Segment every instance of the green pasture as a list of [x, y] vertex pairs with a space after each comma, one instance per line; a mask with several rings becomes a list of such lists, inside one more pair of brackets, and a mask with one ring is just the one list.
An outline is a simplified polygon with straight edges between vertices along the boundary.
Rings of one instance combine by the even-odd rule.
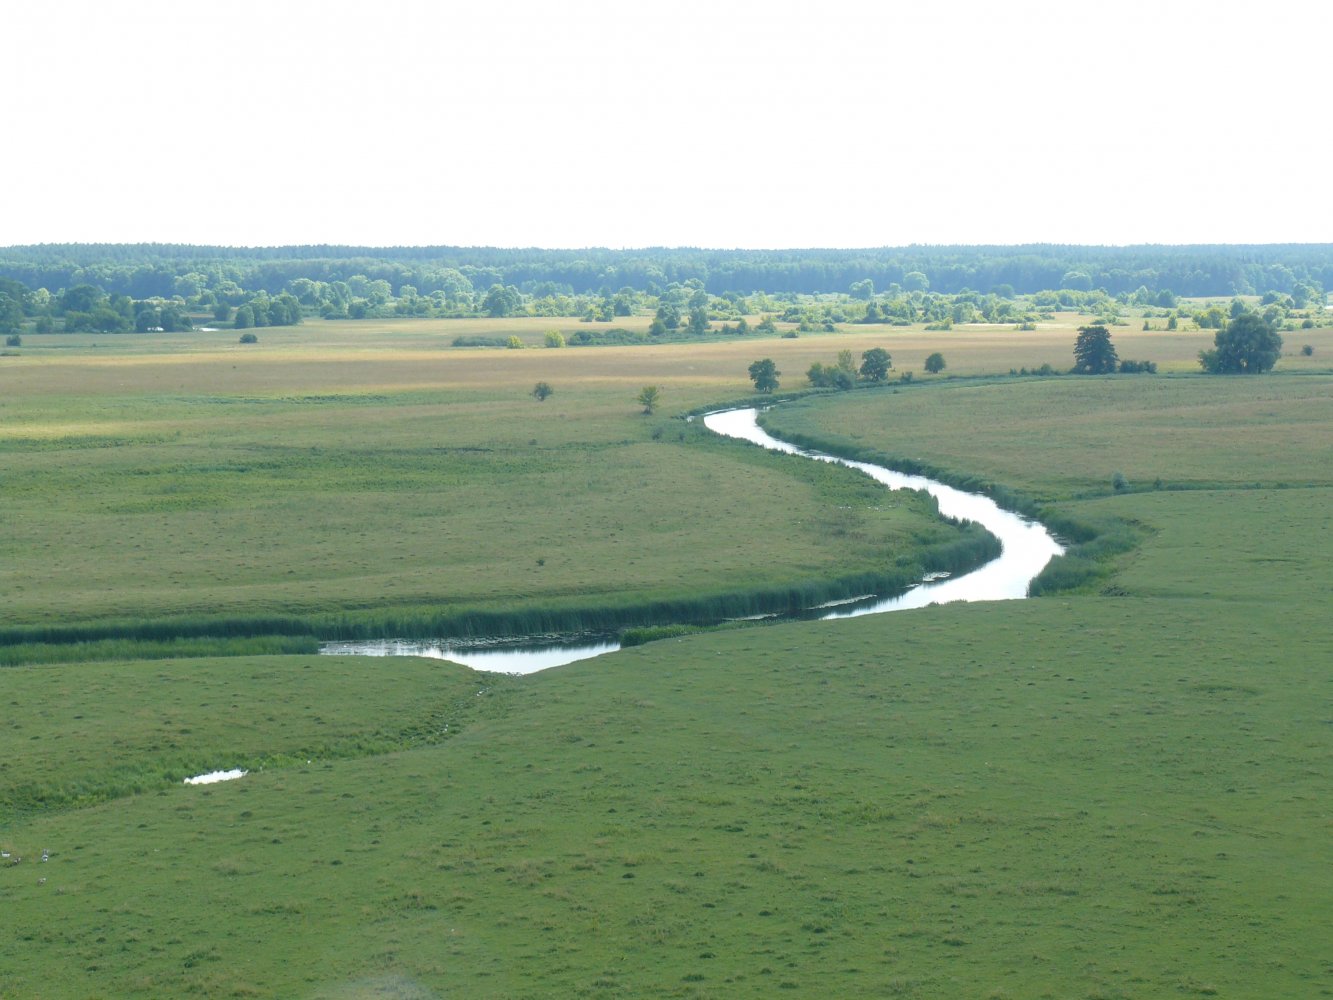
[[[1328, 692], [1329, 633], [1307, 634], [1289, 654], [1271, 640], [1302, 617], [1266, 608], [1244, 620], [1199, 600], [1077, 598], [958, 608], [677, 639], [492, 688], [483, 676], [457, 738], [414, 750], [268, 769], [227, 785], [176, 788], [14, 823], [4, 845], [26, 861], [0, 871], [9, 922], [0, 957], [5, 992], [25, 996], [418, 996], [683, 995], [1017, 996], [1314, 996], [1326, 982], [1326, 742], [1318, 739]], [[392, 686], [421, 695], [401, 723], [421, 725], [457, 704], [454, 686], [429, 687], [411, 662], [397, 682], [367, 660], [362, 686]], [[310, 712], [299, 698], [267, 708], [271, 744]], [[333, 685], [318, 705], [331, 715], [360, 708], [357, 691]], [[236, 684], [257, 672], [235, 660]], [[272, 667], [259, 692], [282, 679]]]
[[780, 407], [765, 417], [770, 428], [823, 439], [843, 449], [871, 449], [885, 456], [923, 463], [949, 476], [981, 477], [1039, 498], [1065, 499], [1111, 492], [1114, 472], [1123, 473], [1131, 490], [1333, 485], [1333, 377], [1314, 372], [1297, 377], [1233, 378], [1126, 376], [1046, 378], [1018, 383], [1005, 379], [896, 387], [891, 391], [840, 396]]
[[[333, 616], [364, 622], [408, 615], [646, 606], [661, 602], [787, 588], [887, 571], [905, 582], [922, 571], [922, 550], [950, 543], [955, 531], [936, 524], [920, 497], [885, 494], [869, 483], [801, 461], [774, 462], [751, 447], [716, 440], [696, 424], [639, 412], [633, 395], [680, 358], [664, 348], [564, 351], [442, 353], [427, 360], [395, 348], [387, 333], [377, 360], [331, 343], [322, 361], [306, 360], [301, 350], [236, 364], [194, 353], [39, 359], [31, 371], [9, 373], [14, 391], [0, 403], [6, 496], [11, 506], [1, 571], [9, 630], [104, 625], [113, 636], [136, 621], [214, 623], [223, 633], [317, 625]], [[539, 404], [527, 393], [543, 374], [557, 386], [553, 398]], [[698, 389], [676, 403], [703, 400]]]
[[[767, 355], [791, 373], [848, 345], [938, 350], [994, 380], [933, 379], [784, 404], [768, 420], [839, 451], [885, 454], [1013, 489], [1076, 523], [1133, 525], [1139, 545], [1108, 560], [1094, 592], [673, 637], [523, 679], [415, 659], [208, 655], [107, 662], [94, 643], [85, 662], [0, 668], [0, 996], [439, 997], [1301, 997], [1333, 994], [1326, 930], [1333, 918], [1327, 869], [1333, 507], [1333, 384], [1323, 351], [1266, 377], [1007, 378], [1008, 368], [1055, 360], [1077, 323], [962, 350], [949, 332], [887, 331], [672, 347], [497, 351], [429, 347], [430, 329], [385, 330], [377, 353], [300, 328], [231, 363], [228, 347], [90, 357], [94, 350], [24, 348], [22, 379], [0, 366], [0, 442], [10, 514], [3, 566], [7, 627], [208, 615], [352, 613], [446, 601], [493, 606], [690, 593], [702, 587], [835, 576], [946, 539], [913, 500], [867, 488], [851, 474], [708, 439], [670, 414], [747, 394], [746, 363]], [[252, 772], [234, 783], [185, 787], [185, 773], [240, 766]], [[632, 396], [646, 383], [664, 385], [664, 414], [636, 414]], [[525, 395], [539, 377], [557, 389], [542, 405]], [[429, 561], [457, 559], [436, 579]]]
[[[940, 346], [951, 364], [946, 375], [920, 380], [953, 384], [952, 375], [1012, 369], [1040, 358], [1065, 366], [1080, 317], [1070, 314], [1025, 333], [1002, 327], [969, 327], [944, 333], [893, 327], [851, 327], [833, 334], [634, 347], [507, 350], [453, 348], [458, 335], [518, 335], [533, 345], [560, 322], [548, 319], [325, 322], [264, 330], [259, 345], [241, 345], [230, 330], [167, 335], [34, 335], [0, 367], [0, 453], [11, 510], [0, 570], [9, 628], [103, 625], [106, 635], [130, 633], [129, 622], [177, 623], [229, 633], [325, 627], [331, 616], [374, 631], [376, 623], [450, 621], [484, 612], [568, 616], [591, 607], [646, 607], [682, 597], [700, 600], [882, 572], [889, 556], [897, 575], [921, 570], [912, 550], [948, 542], [907, 498], [886, 499], [843, 475], [777, 464], [738, 445], [717, 442], [671, 415], [750, 393], [746, 369], [757, 353], [775, 357], [787, 388], [800, 388], [809, 364], [884, 345], [901, 371]], [[1207, 335], [1125, 330], [1116, 334], [1126, 355], [1191, 358]], [[662, 412], [646, 418], [632, 401], [645, 383], [662, 386]], [[528, 395], [539, 379], [556, 390], [543, 404]], [[942, 456], [934, 441], [922, 441], [915, 455]]]
[[398, 749], [449, 737], [451, 717], [465, 715], [480, 686], [473, 671], [441, 661], [380, 659], [380, 683], [361, 658], [306, 656], [253, 656], [240, 659], [201, 657], [129, 663], [88, 662], [61, 673], [48, 666], [10, 667], [3, 672], [6, 693], [4, 755], [0, 762], [0, 809], [28, 813], [161, 789], [196, 774], [239, 767], [254, 771], [301, 762], [315, 755], [323, 760]]

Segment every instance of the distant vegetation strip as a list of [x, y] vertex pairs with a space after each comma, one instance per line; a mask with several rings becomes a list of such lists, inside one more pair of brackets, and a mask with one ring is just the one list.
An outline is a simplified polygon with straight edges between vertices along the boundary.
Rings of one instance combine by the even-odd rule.
[[711, 294], [843, 292], [855, 282], [872, 281], [877, 288], [920, 285], [945, 293], [1006, 287], [1021, 295], [1054, 288], [1102, 288], [1114, 296], [1144, 286], [1190, 296], [1224, 296], [1280, 291], [1288, 294], [1300, 283], [1333, 287], [1333, 244], [1076, 246], [1055, 244], [890, 247], [851, 249], [728, 250], [691, 248], [567, 249], [464, 247], [369, 247], [322, 245], [246, 248], [163, 244], [46, 244], [0, 248], [0, 276], [51, 290], [87, 283], [139, 298], [179, 294], [176, 278], [194, 275], [278, 294], [294, 281], [336, 282], [359, 276], [428, 294], [453, 291], [462, 284], [481, 290], [495, 284], [529, 290], [547, 286], [579, 294], [624, 288], [646, 291], [696, 280]]
[[205, 636], [146, 640], [137, 638], [117, 637], [54, 642], [50, 640], [0, 645], [0, 667], [121, 660], [141, 660], [187, 658], [209, 656], [244, 656], [311, 653], [318, 652], [319, 641], [312, 636], [278, 635], [262, 635], [237, 638]]
[[[136, 246], [0, 248], [0, 331], [9, 347], [23, 346], [23, 333], [141, 333], [243, 330], [239, 343], [259, 344], [254, 328], [297, 326], [310, 316], [328, 320], [548, 317], [601, 325], [627, 320], [630, 326], [545, 331], [545, 347], [654, 343], [696, 338], [834, 332], [842, 324], [910, 326], [920, 322], [933, 332], [982, 321], [1030, 331], [1059, 311], [1080, 310], [1111, 326], [1128, 323], [1121, 310], [1140, 310], [1144, 327], [1222, 329], [1252, 306], [1240, 297], [1258, 298], [1263, 322], [1275, 330], [1314, 329], [1325, 317], [1333, 256], [1332, 246], [1135, 248], [1037, 247], [1010, 248], [966, 247], [827, 251], [499, 251], [434, 247], [405, 258], [378, 258], [367, 248], [345, 248], [356, 255], [306, 259], [279, 248], [269, 253], [141, 245]], [[504, 337], [460, 335], [454, 346], [529, 347], [516, 331]], [[1125, 360], [1121, 371], [1153, 371], [1154, 362]], [[630, 319], [652, 315], [646, 331]], [[1229, 295], [1231, 304], [1204, 300]]]
[[1057, 593], [1084, 592], [1092, 590], [1110, 575], [1114, 567], [1113, 558], [1133, 549], [1152, 532], [1144, 525], [1109, 514], [1098, 517], [1085, 516], [1077, 520], [1054, 510], [1043, 511], [1041, 520], [1057, 536], [1066, 542], [1066, 552], [1050, 561], [1029, 585], [1029, 597], [1038, 597]]

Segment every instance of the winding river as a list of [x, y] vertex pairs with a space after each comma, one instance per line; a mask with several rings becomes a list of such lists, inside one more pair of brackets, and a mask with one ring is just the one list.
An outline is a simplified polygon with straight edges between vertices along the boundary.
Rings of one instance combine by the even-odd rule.
[[[1041, 524], [1003, 509], [987, 497], [968, 493], [924, 477], [903, 474], [880, 466], [799, 448], [772, 436], [758, 426], [758, 411], [752, 407], [714, 412], [703, 417], [704, 424], [715, 433], [748, 441], [768, 449], [855, 468], [891, 489], [924, 490], [936, 498], [942, 516], [979, 523], [1002, 543], [1001, 555], [976, 570], [957, 577], [923, 582], [897, 597], [864, 599], [828, 606], [810, 618], [829, 619], [904, 610], [957, 601], [1011, 600], [1025, 598], [1029, 583], [1062, 548]], [[324, 643], [320, 652], [335, 655], [411, 655], [447, 659], [480, 670], [526, 674], [615, 651], [621, 647], [614, 635], [592, 639], [542, 640], [520, 637], [502, 640], [380, 640]]]

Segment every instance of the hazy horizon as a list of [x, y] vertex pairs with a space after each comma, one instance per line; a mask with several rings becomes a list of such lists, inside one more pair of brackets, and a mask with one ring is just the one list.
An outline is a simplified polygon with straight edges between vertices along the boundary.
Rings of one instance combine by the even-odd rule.
[[[1029, 0], [1003, 6], [967, 0], [940, 9], [831, 0], [813, 17], [807, 4], [680, 1], [670, 15], [600, 0], [554, 5], [516, 0], [459, 8], [416, 0], [384, 0], [371, 11], [347, 2], [237, 0], [223, 8], [198, 2], [53, 0], [11, 11], [8, 28], [17, 43], [0, 69], [0, 82], [13, 98], [0, 245], [145, 242], [242, 247], [314, 245], [552, 248], [860, 249], [913, 246], [1295, 245], [1333, 240], [1333, 207], [1323, 197], [1323, 130], [1315, 108], [1333, 13], [1286, 0], [1273, 0], [1257, 23], [1252, 5], [1239, 3], [1075, 5]], [[1282, 25], [1281, 36], [1257, 34], [1264, 24]], [[1276, 39], [1254, 55], [1255, 37]]]
[[1151, 248], [1180, 249], [1216, 247], [1238, 248], [1251, 247], [1333, 247], [1333, 241], [1279, 241], [1248, 243], [1227, 242], [1207, 243], [1059, 243], [1038, 241], [1018, 243], [934, 243], [886, 244], [875, 246], [774, 246], [753, 247], [702, 245], [698, 244], [617, 246], [599, 245], [525, 245], [418, 243], [373, 244], [338, 241], [313, 243], [243, 244], [169, 242], [160, 240], [118, 241], [46, 241], [39, 243], [15, 243], [0, 245], [0, 249], [52, 246], [96, 247], [101, 246], [153, 246], [232, 250], [290, 249], [308, 247], [360, 250], [426, 250], [430, 249], [575, 252], [583, 250], [616, 252], [689, 251], [728, 253], [773, 253], [818, 252], [844, 253], [918, 249], [1024, 249], [1028, 248], [1123, 249]]

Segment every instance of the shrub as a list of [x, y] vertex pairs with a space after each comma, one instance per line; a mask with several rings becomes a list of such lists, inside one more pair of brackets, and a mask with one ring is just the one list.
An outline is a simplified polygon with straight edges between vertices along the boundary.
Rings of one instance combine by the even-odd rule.
[[1064, 591], [1088, 591], [1111, 572], [1113, 557], [1134, 548], [1145, 535], [1143, 527], [1122, 519], [1107, 517], [1092, 521], [1075, 522], [1055, 512], [1048, 512], [1043, 518], [1047, 527], [1069, 542], [1066, 553], [1050, 561], [1029, 586], [1028, 593], [1033, 597]]
[[239, 343], [244, 344], [254, 344], [258, 342], [258, 338], [256, 334], [248, 332], [241, 335], [239, 339]]
[[566, 341], [561, 331], [555, 329], [546, 332], [545, 337], [545, 346], [548, 348], [562, 348], [566, 346]]
[[1129, 488], [1128, 480], [1122, 472], [1117, 471], [1112, 474], [1112, 485], [1114, 490], [1118, 493], [1126, 492]]
[[5, 342], [6, 346], [11, 347], [17, 347], [22, 345], [21, 336], [16, 333], [7, 335]]
[[642, 413], [649, 415], [653, 414], [660, 401], [660, 395], [661, 391], [660, 387], [649, 385], [643, 387], [635, 400], [643, 407]]
[[646, 331], [633, 331], [618, 327], [612, 327], [605, 330], [579, 330], [572, 333], [567, 340], [568, 346], [580, 346], [614, 344], [639, 344], [649, 342], [650, 336]]
[[1301, 351], [1301, 355], [1308, 357], [1313, 355], [1314, 350], [1313, 345], [1307, 344], [1302, 346]]
[[807, 378], [811, 386], [844, 390], [852, 389], [855, 384], [855, 376], [853, 371], [838, 365], [824, 365], [815, 361], [807, 371]]
[[506, 342], [506, 347], [509, 349], [523, 349], [525, 346], [521, 338], [516, 335], [510, 335]]
[[463, 335], [454, 338], [451, 346], [458, 347], [506, 347], [506, 342], [503, 338], [495, 337]]

